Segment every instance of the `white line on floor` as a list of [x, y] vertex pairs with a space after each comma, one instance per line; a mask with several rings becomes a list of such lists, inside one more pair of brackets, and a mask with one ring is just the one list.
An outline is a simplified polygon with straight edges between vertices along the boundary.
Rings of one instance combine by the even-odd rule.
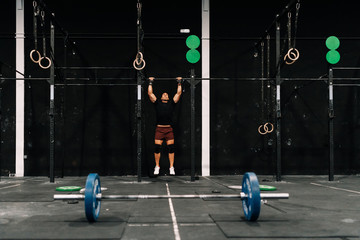
[[310, 184], [323, 187], [329, 188], [331, 189], [344, 191], [353, 193], [360, 194], [360, 192], [358, 191], [351, 190], [340, 188], [329, 186], [324, 185], [315, 183], [310, 183]]
[[[172, 219], [173, 224], [173, 228], [175, 237], [175, 240], [181, 240], [178, 226], [176, 217], [172, 202], [172, 199], [170, 198], [167, 200], [169, 201], [169, 205]], [[167, 193], [169, 195], [171, 195], [170, 192], [169, 188], [168, 183], [166, 183]]]
[[13, 185], [2, 187], [0, 189], [4, 189], [9, 188], [20, 186], [22, 184], [17, 184]]
[[202, 226], [216, 226], [216, 224], [214, 223], [183, 223], [179, 225], [182, 226], [191, 226], [189, 227], [193, 226], [195, 227]]
[[170, 225], [168, 224], [128, 224], [128, 226], [133, 227], [166, 227]]
[[[137, 224], [131, 223], [133, 224], [128, 224], [129, 227], [167, 227], [171, 224], [165, 224], [167, 223], [161, 224], [147, 223]], [[186, 227], [191, 227], [208, 226], [216, 226], [216, 224], [214, 223], [180, 223], [179, 226]]]

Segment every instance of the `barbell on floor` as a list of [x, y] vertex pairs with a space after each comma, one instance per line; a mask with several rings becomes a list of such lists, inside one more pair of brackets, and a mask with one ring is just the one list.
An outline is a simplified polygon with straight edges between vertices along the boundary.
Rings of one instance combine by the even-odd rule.
[[112, 199], [155, 199], [184, 199], [207, 198], [241, 198], [243, 209], [246, 220], [251, 221], [256, 221], [259, 217], [261, 205], [261, 199], [289, 199], [289, 193], [260, 193], [260, 189], [258, 180], [256, 174], [252, 172], [248, 172], [244, 174], [242, 182], [242, 191], [238, 194], [200, 194], [178, 195], [102, 195], [99, 175], [95, 173], [90, 173], [87, 178], [85, 188], [85, 194], [54, 194], [54, 200], [84, 200], [86, 218], [90, 222], [96, 222], [99, 216], [101, 204], [101, 200]]

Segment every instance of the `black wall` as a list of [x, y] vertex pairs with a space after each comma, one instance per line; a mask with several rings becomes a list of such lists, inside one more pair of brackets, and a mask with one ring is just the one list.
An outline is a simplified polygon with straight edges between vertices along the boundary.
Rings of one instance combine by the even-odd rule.
[[[45, 1], [48, 11], [55, 13], [56, 22], [55, 63], [56, 67], [71, 66], [130, 67], [124, 70], [57, 70], [55, 95], [56, 113], [56, 175], [86, 175], [90, 172], [97, 172], [102, 175], [137, 174], [136, 153], [136, 71], [131, 67], [137, 51], [136, 29], [137, 1], [107, 1], [102, 3], [82, 1]], [[326, 76], [329, 67], [325, 58], [326, 53], [325, 40], [328, 36], [335, 35], [342, 41], [340, 47], [341, 61], [335, 66], [359, 66], [360, 30], [352, 26], [359, 20], [355, 7], [335, 1], [301, 1], [297, 28], [296, 45], [300, 52], [300, 59], [292, 65], [282, 65], [281, 76], [287, 78], [321, 78], [325, 81], [284, 81], [281, 86], [282, 130], [282, 174], [327, 174], [329, 156], [328, 131], [328, 102]], [[276, 159], [276, 133], [262, 136], [256, 130], [263, 121], [264, 111], [267, 120], [274, 122], [274, 99], [266, 94], [274, 92], [273, 81], [267, 89], [268, 81], [211, 81], [211, 174], [240, 174], [246, 171], [254, 171], [260, 174], [274, 174]], [[255, 44], [289, 1], [247, 1], [240, 4], [236, 1], [210, 1], [211, 43], [211, 76], [236, 78], [261, 77], [261, 55], [255, 56]], [[143, 50], [146, 63], [143, 76], [167, 77], [188, 76], [190, 69], [194, 68], [197, 76], [201, 77], [201, 63], [191, 64], [186, 62], [185, 55], [187, 48], [184, 42], [187, 36], [179, 33], [180, 28], [191, 28], [191, 34], [201, 36], [201, 1], [177, 1], [169, 3], [161, 1], [143, 1], [142, 22], [144, 31]], [[49, 84], [44, 81], [26, 81], [25, 150], [25, 175], [49, 175]], [[335, 102], [335, 173], [353, 173], [360, 171], [360, 161], [358, 152], [359, 138], [358, 89], [354, 87], [336, 87], [334, 92]], [[190, 175], [190, 148], [196, 148], [196, 172], [201, 175], [201, 82], [196, 87], [196, 146], [190, 146], [190, 86], [185, 82], [184, 92], [176, 110], [174, 127], [177, 147], [175, 164], [178, 174]], [[1, 84], [2, 93], [1, 98], [2, 127], [1, 136], [1, 165], [2, 175], [15, 171], [15, 84], [13, 80], [3, 80]], [[3, 77], [14, 77], [15, 55], [15, 1], [5, 0], [8, 11], [1, 16], [1, 72]], [[153, 145], [155, 114], [147, 95], [147, 84], [143, 84], [142, 106], [143, 150], [143, 175], [150, 175], [153, 168]], [[42, 70], [27, 57], [33, 46], [32, 1], [25, 0], [26, 62], [25, 75], [33, 77], [49, 77], [49, 70]], [[155, 94], [159, 95], [164, 91], [174, 94], [176, 90], [176, 81], [161, 81], [154, 84]], [[271, 76], [275, 71], [275, 31], [273, 27], [269, 32], [271, 37]], [[335, 71], [335, 77], [358, 77], [358, 71]], [[281, 21], [282, 49], [285, 44], [287, 15]], [[114, 80], [102, 81], [103, 77], [118, 77], [130, 79], [119, 82]], [[165, 148], [161, 163], [163, 169], [167, 169], [168, 163]], [[49, 23], [47, 19], [46, 24], [47, 43], [48, 47]], [[105, 83], [130, 85], [94, 86]], [[296, 11], [292, 11], [293, 23]], [[264, 105], [262, 94], [268, 104]], [[64, 81], [64, 77], [75, 79]]]

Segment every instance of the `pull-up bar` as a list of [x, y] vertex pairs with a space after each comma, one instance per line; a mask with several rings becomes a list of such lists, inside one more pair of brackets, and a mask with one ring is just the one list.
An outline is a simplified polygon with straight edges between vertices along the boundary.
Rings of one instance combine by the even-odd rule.
[[134, 69], [131, 67], [101, 67], [97, 66], [89, 67], [76, 66], [74, 67], [55, 67], [55, 69], [68, 70], [123, 70]]

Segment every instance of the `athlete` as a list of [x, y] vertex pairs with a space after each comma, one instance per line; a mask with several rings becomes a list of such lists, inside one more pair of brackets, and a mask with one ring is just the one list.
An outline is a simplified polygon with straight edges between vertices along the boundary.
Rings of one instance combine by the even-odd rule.
[[156, 120], [155, 141], [155, 145], [154, 154], [155, 162], [154, 175], [158, 175], [160, 170], [160, 161], [161, 149], [164, 139], [168, 149], [168, 154], [170, 166], [169, 171], [170, 175], [175, 175], [174, 162], [175, 151], [174, 142], [174, 135], [172, 126], [172, 122], [173, 114], [175, 107], [176, 103], [178, 103], [180, 99], [182, 91], [182, 77], [176, 77], [177, 83], [177, 91], [173, 98], [170, 100], [168, 93], [164, 92], [159, 100], [153, 92], [153, 83], [155, 79], [154, 77], [149, 77], [148, 94], [150, 101], [154, 104], [156, 112]]

